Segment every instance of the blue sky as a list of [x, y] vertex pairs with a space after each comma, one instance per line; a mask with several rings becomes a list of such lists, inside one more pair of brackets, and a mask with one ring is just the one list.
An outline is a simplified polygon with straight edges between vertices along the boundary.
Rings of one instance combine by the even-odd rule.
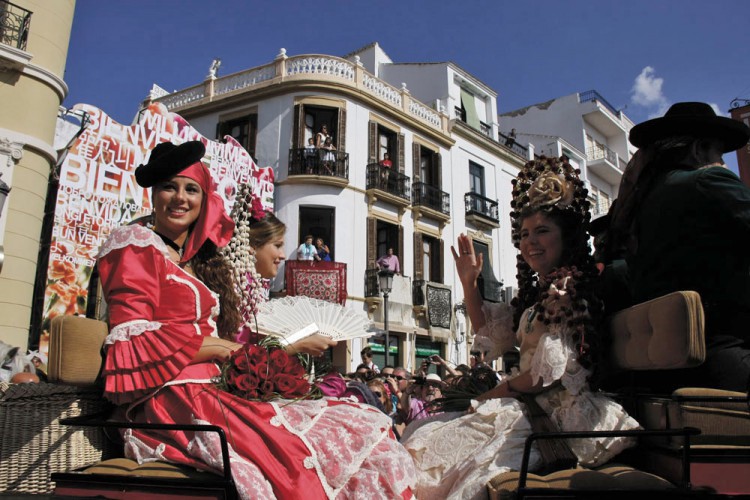
[[[453, 62], [497, 91], [500, 113], [593, 88], [637, 123], [660, 114], [673, 102], [696, 100], [712, 103], [726, 116], [733, 98], [750, 98], [750, 67], [744, 59], [750, 37], [747, 22], [750, 6], [748, 0], [528, 0], [524, 1], [444, 0], [311, 1], [171, 0], [77, 0], [65, 77], [70, 93], [63, 105], [94, 104], [122, 123], [130, 123], [154, 82], [170, 92], [199, 83], [206, 77], [212, 59], [221, 58], [220, 76], [271, 62], [283, 46], [289, 55], [317, 53], [342, 56], [376, 40], [396, 62]], [[734, 153], [724, 157], [736, 172]]]

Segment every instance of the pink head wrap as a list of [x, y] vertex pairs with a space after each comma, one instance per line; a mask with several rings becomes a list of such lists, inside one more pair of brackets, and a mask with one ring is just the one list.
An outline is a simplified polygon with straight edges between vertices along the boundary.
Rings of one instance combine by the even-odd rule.
[[230, 241], [234, 231], [235, 223], [226, 213], [222, 198], [216, 191], [216, 184], [213, 180], [209, 171], [202, 162], [198, 161], [177, 174], [191, 179], [198, 183], [203, 191], [204, 195], [199, 216], [186, 242], [181, 262], [187, 262], [195, 255], [208, 238], [219, 248], [226, 246]]

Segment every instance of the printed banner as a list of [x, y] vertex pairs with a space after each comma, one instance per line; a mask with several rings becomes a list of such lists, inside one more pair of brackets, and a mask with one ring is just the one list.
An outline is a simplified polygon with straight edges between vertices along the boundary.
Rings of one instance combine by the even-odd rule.
[[159, 143], [169, 141], [178, 144], [192, 140], [201, 140], [207, 147], [203, 162], [209, 168], [224, 202], [228, 214], [231, 210], [240, 184], [250, 183], [256, 196], [260, 197], [266, 210], [273, 210], [274, 174], [271, 167], [259, 168], [244, 148], [232, 136], [224, 136], [224, 143], [206, 139], [182, 117], [169, 111], [162, 104], [154, 103], [144, 110], [137, 124], [130, 126], [119, 124], [98, 108], [82, 103], [73, 109], [85, 112], [90, 120], [83, 133], [75, 140], [61, 166], [45, 293], [40, 350], [47, 351], [50, 320], [59, 315], [84, 315], [87, 307], [89, 283], [99, 249], [113, 228], [150, 214], [152, 210], [150, 190], [139, 186], [135, 179], [135, 168], [147, 161], [151, 150]]

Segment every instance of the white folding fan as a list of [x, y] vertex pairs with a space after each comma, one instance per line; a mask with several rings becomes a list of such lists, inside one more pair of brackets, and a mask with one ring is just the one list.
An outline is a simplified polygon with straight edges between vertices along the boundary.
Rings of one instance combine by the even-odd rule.
[[260, 333], [271, 335], [282, 338], [287, 344], [291, 344], [305, 337], [317, 333], [338, 341], [370, 336], [379, 332], [374, 327], [372, 321], [363, 314], [337, 304], [304, 296], [289, 296], [268, 301], [260, 306], [256, 317]]

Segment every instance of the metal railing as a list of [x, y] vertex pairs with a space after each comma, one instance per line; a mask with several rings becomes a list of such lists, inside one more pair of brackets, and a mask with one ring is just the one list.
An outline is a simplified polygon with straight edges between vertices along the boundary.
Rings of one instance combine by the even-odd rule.
[[367, 165], [366, 176], [366, 189], [378, 189], [401, 198], [410, 202], [410, 178], [392, 168], [384, 167], [377, 163], [372, 163]]
[[606, 108], [614, 115], [619, 118], [622, 113], [613, 106], [602, 96], [598, 92], [594, 90], [590, 90], [583, 92], [579, 93], [579, 102], [582, 103], [592, 101], [596, 101], [602, 104]]
[[366, 269], [365, 274], [365, 297], [376, 297], [380, 296], [379, 280], [379, 276], [378, 274], [380, 270], [377, 268], [373, 268], [371, 269]]
[[440, 212], [446, 215], [450, 215], [450, 195], [447, 193], [435, 187], [422, 182], [418, 182], [413, 185], [412, 192], [412, 204], [415, 206], [423, 206]]
[[471, 192], [465, 194], [464, 198], [465, 204], [466, 215], [475, 214], [485, 217], [495, 222], [499, 222], [499, 216], [498, 201], [487, 198], [477, 193]]
[[513, 138], [498, 131], [498, 140], [500, 143], [525, 159], [528, 159], [528, 148], [520, 144]]
[[485, 135], [489, 137], [491, 137], [491, 126], [488, 124], [480, 121], [480, 131]]
[[594, 147], [588, 148], [586, 152], [587, 160], [590, 161], [600, 160], [603, 159], [609, 162], [616, 167], [619, 168], [617, 154], [609, 148], [601, 144], [597, 143]]
[[0, 0], [0, 43], [22, 50], [26, 50], [32, 12], [12, 3], [8, 2], [4, 0]]
[[342, 178], [348, 180], [349, 160], [349, 154], [341, 151], [329, 151], [321, 149], [316, 149], [298, 148], [289, 150], [289, 175], [313, 175]]

